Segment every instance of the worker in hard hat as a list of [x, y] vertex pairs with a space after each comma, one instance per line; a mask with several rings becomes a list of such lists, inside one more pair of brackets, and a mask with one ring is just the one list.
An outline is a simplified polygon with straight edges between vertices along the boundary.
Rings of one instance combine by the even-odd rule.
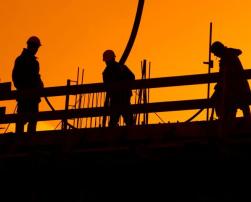
[[229, 48], [224, 45], [221, 42], [217, 41], [212, 44], [211, 48], [211, 52], [216, 56], [220, 58], [219, 65], [219, 69], [220, 67], [219, 73], [220, 77], [215, 87], [215, 93], [213, 97], [215, 100], [216, 110], [217, 116], [218, 114], [219, 119], [226, 121], [227, 124], [232, 125], [235, 118], [236, 114], [238, 108], [242, 110], [245, 119], [249, 121], [250, 119], [250, 111], [249, 106], [250, 94], [250, 90], [249, 85], [246, 79], [244, 74], [244, 70], [240, 60], [238, 56], [243, 52], [238, 49]]
[[[41, 45], [40, 39], [36, 36], [31, 36], [27, 41], [27, 48], [24, 48], [21, 55], [16, 58], [14, 66], [12, 73], [12, 78], [14, 85], [18, 91], [33, 89], [39, 89], [43, 88], [43, 83], [40, 76], [39, 71], [39, 63], [35, 55]], [[17, 121], [16, 126], [16, 133], [21, 135], [24, 131], [24, 126], [28, 121], [28, 125], [27, 132], [33, 135], [36, 131], [36, 127], [37, 123], [35, 114], [39, 111], [39, 103], [41, 100], [39, 96], [37, 95], [25, 97], [21, 95], [17, 99], [17, 107], [18, 105], [17, 111], [20, 116], [27, 115], [33, 118], [29, 118], [29, 120], [21, 118], [21, 119]]]
[[[135, 76], [131, 70], [125, 65], [119, 64], [115, 59], [115, 55], [114, 51], [110, 50], [106, 50], [103, 54], [103, 60], [106, 64], [105, 70], [103, 72], [103, 81], [105, 85], [107, 93], [108, 98], [109, 96], [110, 102], [110, 107], [112, 111], [112, 113], [110, 117], [109, 127], [114, 127], [118, 125], [119, 118], [122, 114], [122, 116], [126, 125], [133, 125], [133, 114], [128, 111], [128, 107], [130, 106], [130, 101], [132, 94], [131, 89], [127, 87], [129, 86], [126, 84], [130, 83], [135, 80]], [[119, 90], [115, 90], [111, 87], [118, 85], [118, 83], [123, 83], [123, 87], [122, 85]]]

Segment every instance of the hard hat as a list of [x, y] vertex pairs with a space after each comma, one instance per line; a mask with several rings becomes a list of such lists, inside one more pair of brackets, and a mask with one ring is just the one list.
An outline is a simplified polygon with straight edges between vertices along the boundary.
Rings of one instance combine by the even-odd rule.
[[224, 48], [225, 47], [221, 42], [217, 41], [215, 42], [211, 45], [211, 51], [214, 53], [220, 51], [222, 51]]
[[31, 36], [27, 41], [27, 44], [30, 45], [34, 45], [39, 47], [40, 45], [41, 47], [41, 43], [39, 38], [35, 36]]
[[112, 50], [106, 50], [103, 54], [103, 61], [107, 61], [114, 60], [115, 56], [116, 58], [114, 51]]

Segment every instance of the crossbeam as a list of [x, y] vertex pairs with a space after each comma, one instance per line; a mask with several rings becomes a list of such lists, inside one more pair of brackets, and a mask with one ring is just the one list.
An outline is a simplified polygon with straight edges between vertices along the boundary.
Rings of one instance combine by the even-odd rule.
[[[206, 99], [199, 99], [195, 100], [172, 101], [168, 102], [158, 102], [154, 103], [142, 104], [131, 105], [128, 111], [131, 111], [133, 113], [146, 113], [170, 111], [188, 110], [204, 108], [205, 107], [211, 107], [212, 103]], [[51, 111], [39, 112], [36, 116], [37, 120], [39, 121], [58, 120], [65, 119], [78, 118], [97, 117], [111, 114], [111, 110], [108, 108], [100, 107], [95, 108], [76, 109], [66, 110], [68, 111], [62, 110]], [[0, 123], [12, 123], [16, 122], [20, 118], [30, 118], [30, 116], [24, 117], [24, 116], [21, 117], [16, 114], [7, 114], [7, 115], [0, 117]], [[32, 117], [36, 115], [31, 115]]]
[[[102, 92], [105, 92], [105, 87], [103, 83], [93, 83], [91, 84], [87, 84], [67, 86], [48, 87], [40, 90], [34, 89], [24, 92], [18, 92], [14, 90], [10, 92], [2, 93], [0, 95], [0, 101], [7, 100], [11, 100], [15, 99], [19, 96], [34, 96], [34, 94], [39, 95], [42, 97], [46, 96], [47, 97], [63, 96], [67, 94], [71, 95], [82, 94]], [[135, 82], [130, 83], [129, 86], [131, 89], [152, 88], [171, 87], [175, 86], [194, 85], [203, 84], [207, 84], [208, 82], [213, 83], [217, 82], [219, 75], [218, 73], [213, 73], [209, 75], [207, 74], [188, 75], [182, 76], [166, 77], [156, 78], [141, 80], [135, 80]], [[123, 83], [118, 83], [118, 85], [114, 85], [112, 88], [119, 91], [123, 87]], [[251, 69], [245, 71], [245, 75], [247, 79], [251, 79]]]

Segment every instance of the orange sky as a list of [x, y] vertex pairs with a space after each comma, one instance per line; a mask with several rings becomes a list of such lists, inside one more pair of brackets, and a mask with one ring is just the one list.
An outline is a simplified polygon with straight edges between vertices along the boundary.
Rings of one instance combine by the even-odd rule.
[[[66, 85], [66, 79], [75, 79], [78, 66], [85, 69], [85, 83], [102, 82], [101, 76], [104, 66], [102, 59], [102, 52], [106, 49], [113, 49], [119, 59], [124, 49], [132, 28], [138, 0], [108, 0], [104, 1], [98, 0], [32, 0], [14, 0], [1, 2], [0, 7], [1, 16], [0, 21], [1, 26], [0, 37], [0, 76], [1, 82], [11, 81], [11, 73], [15, 59], [21, 52], [28, 37], [32, 35], [38, 35], [42, 42], [42, 46], [37, 54], [41, 68], [41, 76], [46, 86]], [[161, 0], [145, 0], [145, 6], [139, 31], [133, 48], [126, 64], [131, 68], [137, 78], [140, 78], [140, 61], [147, 58], [152, 64], [152, 77], [158, 77], [191, 74], [207, 73], [207, 66], [202, 64], [208, 57], [209, 22], [213, 22], [213, 39], [222, 41], [225, 45], [241, 49], [243, 53], [241, 59], [245, 68], [251, 67], [251, 11], [251, 0], [206, 0], [202, 1], [194, 0], [181, 0], [177, 1]], [[164, 89], [161, 93], [152, 92], [151, 101], [166, 101], [168, 100], [202, 98], [206, 97], [206, 86], [201, 87], [177, 88]], [[165, 116], [166, 121], [178, 120], [182, 121], [188, 118], [190, 114], [186, 112], [180, 112]], [[41, 105], [41, 110], [49, 109], [43, 101]], [[62, 107], [64, 103], [54, 102], [56, 108]], [[8, 113], [14, 110], [13, 104], [8, 106]], [[216, 61], [213, 71], [218, 71], [218, 66]]]

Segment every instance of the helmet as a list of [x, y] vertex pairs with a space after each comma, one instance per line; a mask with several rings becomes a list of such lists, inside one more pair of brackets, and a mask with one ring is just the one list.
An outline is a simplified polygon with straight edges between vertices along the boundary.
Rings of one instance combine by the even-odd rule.
[[214, 42], [211, 46], [211, 52], [216, 53], [217, 52], [221, 52], [225, 47], [221, 42], [218, 41]]
[[106, 50], [103, 54], [103, 61], [108, 62], [106, 61], [114, 60], [116, 56], [115, 55], [114, 51], [112, 50]]
[[27, 41], [28, 46], [29, 45], [33, 45], [34, 47], [34, 45], [39, 47], [40, 45], [41, 47], [41, 43], [39, 38], [35, 36], [31, 36]]

